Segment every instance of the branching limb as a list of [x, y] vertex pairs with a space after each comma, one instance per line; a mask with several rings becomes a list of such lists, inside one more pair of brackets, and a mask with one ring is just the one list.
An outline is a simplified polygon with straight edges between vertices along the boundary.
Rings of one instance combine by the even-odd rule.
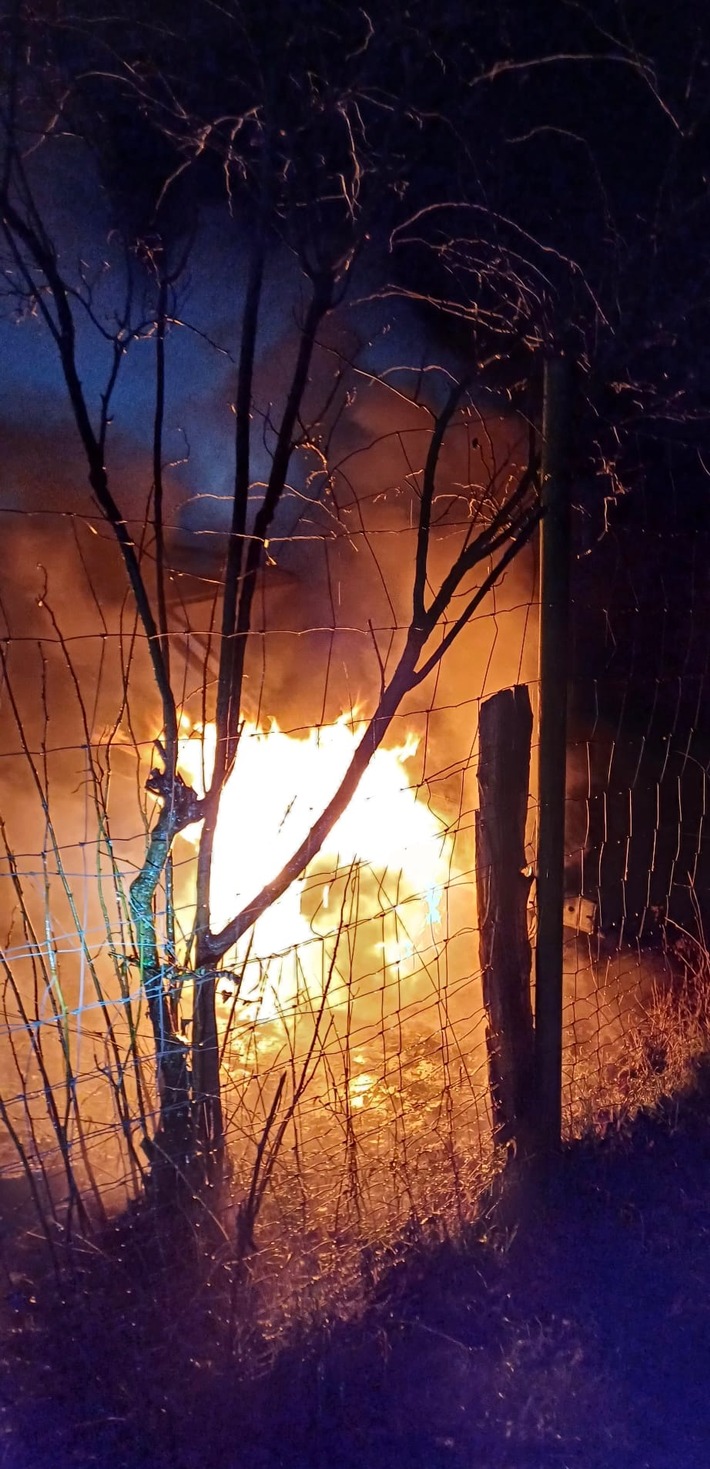
[[[17, 247], [18, 240], [43, 276], [50, 293], [56, 315], [55, 321], [44, 305], [43, 312], [56, 343], [69, 399], [86, 458], [89, 482], [101, 509], [116, 536], [148, 643], [149, 654], [161, 700], [168, 761], [174, 769], [177, 750], [177, 721], [174, 697], [171, 689], [159, 633], [131, 534], [110, 489], [102, 449], [102, 437], [96, 434], [93, 428], [77, 364], [75, 326], [67, 288], [59, 268], [55, 252], [40, 233], [25, 220], [9, 198], [9, 192], [6, 188], [0, 196], [0, 218], [6, 237]], [[42, 303], [42, 294], [37, 288], [35, 297]]]
[[[306, 869], [351, 801], [369, 763], [382, 742], [403, 698], [435, 668], [450, 644], [531, 537], [540, 517], [537, 495], [530, 506], [530, 493], [537, 488], [537, 459], [533, 457], [507, 501], [494, 516], [490, 525], [459, 557], [418, 625], [411, 623], [403, 651], [389, 683], [382, 690], [376, 708], [339, 787], [290, 860], [238, 915], [217, 933], [208, 932], [202, 941], [206, 962], [218, 961]], [[508, 542], [506, 551], [484, 579], [442, 641], [422, 665], [419, 661], [428, 641], [442, 619], [466, 573], [492, 553], [504, 541]], [[444, 436], [439, 437], [439, 452]], [[429, 471], [434, 478], [434, 463]]]

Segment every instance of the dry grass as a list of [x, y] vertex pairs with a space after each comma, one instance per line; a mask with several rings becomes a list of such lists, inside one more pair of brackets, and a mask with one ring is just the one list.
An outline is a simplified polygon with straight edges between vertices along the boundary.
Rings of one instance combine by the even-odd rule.
[[[710, 1046], [709, 958], [686, 938], [674, 950], [673, 983], [654, 986], [615, 1049], [589, 1048], [585, 1071], [578, 1055], [569, 1118], [571, 1141], [550, 1194], [524, 1184], [507, 1201], [506, 1220], [491, 1206], [491, 1169], [460, 1151], [455, 1186], [439, 1172], [426, 1207], [408, 1218], [359, 1213], [354, 1195], [335, 1232], [327, 1199], [320, 1228], [315, 1206], [304, 1225], [292, 1161], [285, 1157], [259, 1224], [256, 1250], [236, 1259], [234, 1204], [165, 1219], [138, 1208], [84, 1242], [76, 1238], [59, 1291], [51, 1275], [43, 1279], [32, 1230], [25, 1229], [21, 1255], [5, 1253], [6, 1399], [0, 1425], [1, 1469], [83, 1469], [109, 1462], [117, 1469], [200, 1469], [208, 1459], [226, 1469], [372, 1469], [472, 1469], [608, 1469], [608, 1465], [673, 1469], [673, 1458], [638, 1458], [640, 1415], [625, 1402], [626, 1351], [632, 1380], [635, 1333], [685, 1328], [686, 1302], [697, 1299], [708, 1226], [693, 1149], [707, 1150], [709, 1106], [690, 1084]], [[679, 1193], [688, 1264], [676, 1252], [675, 1191]], [[679, 1166], [672, 1151], [678, 1135], [689, 1156]], [[670, 1260], [679, 1279], [663, 1283]], [[657, 1254], [644, 1263], [650, 1240]]]
[[[600, 1008], [593, 1046], [577, 1047], [569, 1034], [564, 1056], [564, 1099], [567, 1136], [603, 1135], [608, 1129], [623, 1129], [643, 1110], [653, 1110], [667, 1095], [682, 1092], [688, 1085], [698, 1061], [710, 1049], [710, 957], [703, 943], [684, 933], [651, 969], [643, 955], [634, 968], [626, 970], [626, 1004], [620, 996], [614, 998], [615, 1015], [609, 1024]], [[646, 980], [639, 984], [639, 971]]]

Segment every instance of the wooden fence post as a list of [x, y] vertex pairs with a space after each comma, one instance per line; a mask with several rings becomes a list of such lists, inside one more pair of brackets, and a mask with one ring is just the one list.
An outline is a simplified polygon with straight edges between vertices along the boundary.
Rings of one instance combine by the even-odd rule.
[[476, 818], [476, 876], [484, 1002], [487, 1014], [487, 1049], [495, 1138], [500, 1143], [514, 1140], [518, 1149], [527, 1151], [534, 1106], [535, 1060], [533, 1023], [530, 993], [531, 959], [527, 910], [530, 880], [526, 875], [525, 832], [528, 805], [532, 713], [527, 688], [521, 685], [502, 691], [482, 703], [480, 712], [478, 778], [480, 803]]

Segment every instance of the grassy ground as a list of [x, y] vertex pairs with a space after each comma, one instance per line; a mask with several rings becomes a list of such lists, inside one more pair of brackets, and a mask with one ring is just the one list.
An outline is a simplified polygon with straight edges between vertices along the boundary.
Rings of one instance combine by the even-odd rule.
[[459, 1241], [419, 1237], [384, 1259], [363, 1258], [361, 1300], [348, 1319], [306, 1323], [276, 1344], [243, 1328], [238, 1294], [234, 1329], [229, 1330], [227, 1272], [215, 1264], [210, 1284], [198, 1289], [191, 1263], [197, 1255], [187, 1236], [170, 1248], [142, 1224], [121, 1228], [96, 1251], [82, 1255], [62, 1303], [47, 1285], [37, 1293], [31, 1256], [7, 1278], [0, 1456], [1, 1469], [65, 1469], [96, 1465], [130, 1469], [445, 1469], [708, 1469], [710, 1445], [710, 1070], [700, 1065], [693, 1086], [625, 1127], [570, 1146], [548, 1185], [511, 1178], [501, 1205], [485, 1207], [476, 1228]]

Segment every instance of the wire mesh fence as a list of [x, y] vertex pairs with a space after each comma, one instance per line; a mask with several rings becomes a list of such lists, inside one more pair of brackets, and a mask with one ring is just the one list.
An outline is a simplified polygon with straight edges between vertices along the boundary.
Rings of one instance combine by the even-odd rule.
[[[533, 654], [529, 571], [499, 588], [462, 649], [396, 719], [348, 811], [311, 867], [246, 935], [219, 975], [217, 999], [224, 1110], [235, 1197], [256, 1196], [261, 1217], [287, 1220], [302, 1234], [336, 1232], [363, 1222], [392, 1228], [409, 1216], [464, 1210], [491, 1155], [482, 998], [478, 970], [473, 849], [477, 712], [482, 690], [518, 676]], [[129, 913], [128, 888], [143, 859], [154, 810], [145, 790], [161, 716], [149, 684], [145, 643], [125, 607], [98, 593], [91, 530], [80, 519], [36, 516], [21, 529], [47, 564], [19, 578], [6, 614], [3, 752], [3, 1176], [25, 1169], [56, 1201], [56, 1218], [114, 1210], [145, 1185], [159, 1112], [153, 1045]], [[218, 926], [274, 872], [331, 793], [361, 735], [368, 684], [363, 659], [347, 652], [358, 639], [372, 651], [373, 638], [396, 640], [398, 623], [376, 625], [341, 593], [345, 625], [329, 631], [287, 617], [255, 638], [250, 722], [243, 728], [236, 771], [222, 798], [212, 877], [213, 923]], [[179, 580], [176, 597], [188, 626], [173, 639], [174, 676], [182, 686], [180, 770], [200, 789], [212, 756], [208, 700], [212, 603]], [[188, 1039], [196, 984], [177, 962], [193, 923], [197, 834], [188, 827], [176, 841], [169, 884], [155, 898], [166, 972]], [[378, 565], [392, 558], [393, 528], [369, 537], [369, 554]], [[412, 536], [400, 530], [396, 554], [406, 557]], [[101, 542], [98, 577], [112, 554]]]
[[[493, 1161], [473, 844], [479, 704], [497, 689], [522, 680], [536, 696], [537, 609], [534, 557], [512, 566], [432, 677], [408, 698], [345, 816], [308, 870], [242, 939], [217, 978], [218, 1038], [233, 1194], [272, 1239], [339, 1239], [395, 1229], [412, 1217], [450, 1222], [466, 1216]], [[84, 518], [35, 516], [20, 528], [41, 569], [23, 567], [6, 600], [3, 749], [2, 1178], [26, 1175], [63, 1228], [118, 1209], [145, 1186], [160, 1107], [152, 1042], [126, 891], [143, 858], [154, 811], [144, 787], [161, 721], [148, 676], [145, 640], [126, 601], [102, 594], [115, 569], [107, 542], [92, 563], [96, 530]], [[705, 585], [708, 539], [629, 516], [575, 555], [573, 566], [574, 688], [568, 758], [568, 870], [564, 964], [563, 1104], [568, 1132], [664, 1086], [673, 1063], [702, 1040], [702, 1004], [671, 1014], [668, 999], [684, 976], [701, 973], [708, 880]], [[317, 543], [334, 614], [329, 627], [315, 614], [312, 588], [299, 579], [267, 595], [250, 665], [249, 706], [234, 777], [223, 796], [212, 878], [213, 918], [218, 927], [269, 876], [329, 794], [358, 738], [370, 683], [408, 626], [399, 601], [413, 538], [400, 516], [347, 535], [345, 550], [316, 527], [301, 527], [311, 567]], [[208, 687], [216, 640], [212, 594], [176, 577], [173, 675], [181, 689], [181, 769], [198, 790], [212, 760]], [[156, 899], [167, 987], [188, 1039], [196, 984], [176, 961], [193, 925], [196, 837], [188, 827], [176, 840], [171, 875]], [[363, 542], [383, 595], [363, 602], [348, 581]], [[536, 794], [532, 789], [528, 833], [531, 872], [535, 861]]]
[[[678, 1073], [680, 1059], [703, 1045], [705, 937], [710, 897], [708, 806], [708, 643], [706, 627], [708, 537], [701, 510], [702, 476], [692, 455], [667, 448], [637, 484], [593, 514], [579, 510], [572, 586], [573, 684], [568, 761], [568, 861], [569, 919], [593, 930], [585, 939], [575, 938], [574, 978], [569, 985], [566, 1066], [574, 1114], [590, 1117], [604, 1092], [606, 1109], [663, 1088]], [[601, 1037], [595, 1055], [580, 1062], [578, 1047], [591, 1023]], [[587, 901], [574, 907], [576, 893]]]
[[[409, 1218], [462, 1219], [494, 1159], [473, 843], [480, 702], [502, 687], [525, 682], [537, 702], [538, 593], [534, 554], [526, 548], [500, 579], [432, 673], [404, 701], [356, 794], [309, 868], [246, 930], [216, 979], [220, 1072], [234, 1195], [248, 1222], [302, 1239], [395, 1229]], [[145, 784], [162, 730], [145, 635], [125, 594], [118, 554], [104, 527], [83, 513], [6, 513], [6, 541], [16, 554], [3, 602], [3, 855], [1, 859], [3, 1002], [0, 1039], [1, 1175], [39, 1187], [57, 1225], [115, 1211], [147, 1185], [162, 1100], [127, 893], [144, 860], [157, 809]], [[578, 502], [572, 561], [572, 707], [567, 754], [567, 890], [564, 934], [563, 1107], [568, 1132], [650, 1095], [703, 1039], [703, 989], [688, 979], [702, 975], [710, 880], [707, 820], [707, 533], [672, 515], [652, 486], [605, 506], [602, 525]], [[391, 434], [360, 449], [370, 466], [344, 474], [338, 513], [302, 500], [284, 543], [286, 572], [263, 578], [251, 633], [238, 761], [221, 801], [210, 889], [213, 927], [220, 928], [279, 869], [334, 790], [366, 726], [364, 711], [407, 635], [416, 535], [409, 502], [386, 488], [408, 469], [393, 464]], [[198, 533], [190, 556], [170, 576], [172, 681], [179, 696], [179, 771], [197, 792], [206, 788], [215, 751], [212, 716], [219, 584], [199, 567], [205, 533]], [[184, 966], [195, 918], [197, 830], [179, 832], [156, 899], [163, 986], [188, 1047], [199, 985], [216, 980]], [[435, 531], [431, 561], [440, 574], [470, 526], [470, 499], [453, 494]], [[515, 460], [504, 419], [490, 424], [477, 512]], [[534, 874], [537, 795], [535, 734], [528, 828], [529, 871]], [[131, 529], [150, 569], [150, 534], [139, 522]], [[685, 983], [685, 1009], [668, 1007]], [[535, 937], [535, 884], [528, 919]]]

